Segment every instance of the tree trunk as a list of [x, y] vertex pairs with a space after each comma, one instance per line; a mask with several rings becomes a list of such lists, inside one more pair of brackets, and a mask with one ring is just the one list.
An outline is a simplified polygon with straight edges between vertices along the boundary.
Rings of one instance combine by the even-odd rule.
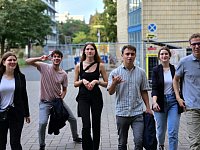
[[5, 43], [5, 37], [3, 35], [2, 38], [0, 42], [1, 42], [1, 57], [4, 53]]
[[28, 58], [30, 58], [31, 48], [31, 40], [28, 40]]

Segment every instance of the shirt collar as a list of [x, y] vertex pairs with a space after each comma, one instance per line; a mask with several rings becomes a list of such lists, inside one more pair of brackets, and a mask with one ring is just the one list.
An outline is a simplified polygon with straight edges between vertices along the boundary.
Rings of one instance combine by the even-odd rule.
[[[123, 63], [122, 63], [121, 67], [126, 70], [128, 70]], [[132, 66], [134, 67], [130, 70], [128, 71], [131, 71], [135, 69], [135, 66]]]

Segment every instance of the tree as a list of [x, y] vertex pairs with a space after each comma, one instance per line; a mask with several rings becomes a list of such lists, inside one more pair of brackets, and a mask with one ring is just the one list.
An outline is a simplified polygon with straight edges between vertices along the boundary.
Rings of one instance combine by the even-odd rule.
[[103, 17], [104, 17], [103, 14], [99, 13], [98, 14], [97, 10], [95, 14], [90, 16], [90, 22], [89, 20], [90, 30], [90, 37], [92, 41], [97, 41], [98, 36], [97, 38], [97, 35], [99, 31], [100, 33], [101, 42], [106, 42], [107, 40], [104, 28], [103, 21], [104, 20]]
[[50, 27], [52, 22], [51, 21], [50, 17], [44, 14], [44, 12], [47, 8], [47, 5], [40, 0], [0, 0], [0, 22], [1, 22], [0, 26], [1, 54], [5, 53], [4, 52], [5, 46], [5, 42], [7, 42], [7, 47], [9, 47], [13, 44], [17, 43], [24, 46], [26, 44], [28, 44], [28, 58], [30, 55], [30, 48], [31, 42], [33, 43], [37, 43], [41, 45], [42, 45], [45, 39], [46, 35], [51, 34], [51, 29]]
[[103, 20], [102, 24], [103, 22], [104, 27], [108, 42], [116, 42], [117, 40], [117, 28], [116, 24], [117, 20], [117, 4], [116, 0], [103, 0], [104, 4]]
[[76, 33], [74, 38], [73, 39], [73, 43], [76, 44], [83, 43], [87, 42], [87, 37], [86, 33], [82, 32], [77, 32], [79, 33]]
[[[80, 34], [85, 33], [87, 36], [90, 30], [89, 26], [87, 24], [86, 25], [84, 21], [78, 20], [68, 19], [70, 20], [66, 20], [66, 23], [59, 23], [58, 26], [59, 30], [59, 34], [61, 34], [65, 36], [71, 36], [73, 40], [77, 35], [81, 35], [76, 33], [83, 32]], [[61, 39], [60, 40], [63, 45], [64, 43], [64, 39], [63, 41], [62, 36], [60, 36]]]

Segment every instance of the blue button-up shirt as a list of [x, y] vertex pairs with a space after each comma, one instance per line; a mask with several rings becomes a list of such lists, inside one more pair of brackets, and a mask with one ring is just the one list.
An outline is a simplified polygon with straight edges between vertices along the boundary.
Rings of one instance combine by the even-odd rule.
[[137, 66], [130, 70], [129, 70], [122, 64], [117, 68], [112, 71], [109, 76], [108, 81], [108, 88], [111, 86], [112, 82], [112, 77], [117, 75], [121, 76], [124, 81], [116, 86], [116, 115], [119, 116], [129, 117], [144, 113], [143, 112], [143, 109], [144, 103], [141, 96], [141, 91], [147, 90], [150, 88], [149, 87], [145, 71], [141, 68], [137, 67]]
[[176, 75], [183, 78], [183, 86], [182, 91], [186, 106], [186, 109], [200, 109], [200, 60], [199, 60], [192, 55], [194, 54], [191, 54], [181, 59], [178, 64], [176, 70]]

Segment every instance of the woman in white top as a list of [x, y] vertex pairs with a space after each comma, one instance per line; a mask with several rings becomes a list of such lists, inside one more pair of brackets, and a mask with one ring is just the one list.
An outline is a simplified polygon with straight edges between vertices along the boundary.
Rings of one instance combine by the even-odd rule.
[[156, 66], [153, 68], [152, 79], [152, 89], [153, 107], [156, 123], [157, 131], [157, 135], [159, 146], [159, 150], [164, 150], [165, 135], [167, 127], [168, 127], [168, 132], [169, 150], [177, 150], [178, 148], [178, 134], [179, 130], [180, 114], [178, 110], [179, 105], [177, 101], [176, 100], [175, 94], [173, 89], [173, 85], [172, 81], [175, 73], [175, 69], [174, 65], [170, 64], [170, 60], [171, 54], [170, 49], [167, 47], [163, 47], [159, 50], [158, 55], [158, 59], [160, 60], [160, 64]]
[[24, 74], [21, 73], [17, 62], [17, 58], [16, 55], [11, 52], [6, 52], [2, 57], [0, 65], [0, 150], [4, 150], [6, 149], [8, 128], [9, 129], [10, 137], [10, 141], [11, 149], [14, 150], [22, 150], [21, 141], [20, 143], [22, 128], [23, 128], [24, 120], [24, 118], [27, 123], [30, 123], [30, 118], [27, 93], [26, 88], [26, 82]]

